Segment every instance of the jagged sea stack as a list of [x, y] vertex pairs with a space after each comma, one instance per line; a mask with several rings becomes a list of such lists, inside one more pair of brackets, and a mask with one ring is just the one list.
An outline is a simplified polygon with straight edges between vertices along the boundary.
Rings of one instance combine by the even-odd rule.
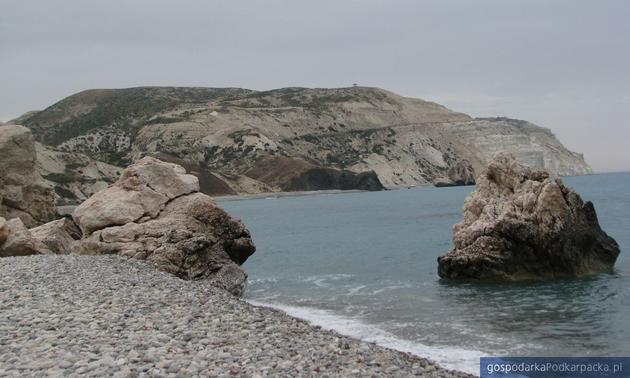
[[445, 255], [438, 257], [438, 273], [441, 278], [471, 281], [516, 281], [584, 276], [611, 270], [619, 253], [619, 245], [600, 228], [593, 204], [589, 201], [584, 202], [577, 193], [563, 185], [562, 180], [553, 178], [545, 171], [532, 169], [519, 164], [509, 152], [499, 152], [477, 179], [477, 188], [466, 200], [464, 207], [464, 220], [453, 227], [454, 248]]

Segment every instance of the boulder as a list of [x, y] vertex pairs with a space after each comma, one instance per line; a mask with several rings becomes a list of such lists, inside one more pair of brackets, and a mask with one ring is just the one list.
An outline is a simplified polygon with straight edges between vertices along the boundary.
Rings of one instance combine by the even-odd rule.
[[64, 218], [54, 221], [45, 224], [29, 230], [33, 238], [40, 242], [53, 252], [55, 254], [70, 254], [71, 252], [74, 241], [81, 239], [82, 235], [81, 231], [71, 219], [64, 217]]
[[4, 236], [4, 240], [0, 244], [0, 257], [33, 255], [42, 254], [51, 254], [54, 253], [43, 244], [33, 237], [20, 218], [15, 218], [5, 222], [4, 218], [0, 218], [0, 241]]
[[166, 203], [176, 197], [198, 191], [199, 187], [197, 178], [191, 175], [187, 175], [184, 168], [175, 164], [162, 162], [156, 159], [147, 157], [124, 170], [119, 180], [112, 186], [95, 194], [80, 205], [74, 212], [74, 218], [84, 234], [89, 235], [95, 230], [109, 226], [122, 225], [139, 220], [144, 217], [152, 218], [157, 216], [164, 207]]
[[464, 206], [464, 220], [453, 227], [454, 248], [445, 255], [438, 257], [438, 273], [441, 278], [474, 281], [513, 281], [584, 276], [611, 270], [619, 253], [619, 245], [600, 228], [593, 204], [582, 200], [578, 194], [545, 171], [528, 168], [518, 163], [510, 153], [499, 151], [486, 169], [477, 179], [477, 188], [466, 200]]
[[218, 206], [212, 198], [199, 192], [199, 185], [196, 177], [185, 173], [184, 168], [149, 157], [145, 157], [124, 170], [119, 180], [108, 188], [97, 193], [80, 205], [74, 212], [74, 220], [83, 233], [83, 238], [71, 244], [73, 252], [81, 254], [116, 254], [153, 262], [161, 269], [185, 279], [208, 279], [218, 286], [238, 295], [242, 293], [247, 275], [240, 267], [255, 250], [249, 232], [241, 222], [233, 218]]
[[27, 227], [32, 227], [52, 220], [57, 217], [53, 191], [43, 180], [36, 170], [36, 153], [34, 140], [29, 128], [17, 125], [0, 125], [0, 173], [0, 216], [7, 218], [20, 218]]

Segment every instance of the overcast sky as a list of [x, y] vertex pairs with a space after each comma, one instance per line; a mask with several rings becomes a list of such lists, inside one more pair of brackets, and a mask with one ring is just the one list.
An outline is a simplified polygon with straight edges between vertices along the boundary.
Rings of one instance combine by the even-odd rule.
[[266, 89], [290, 86], [336, 87], [360, 85], [381, 87], [405, 95], [432, 100], [474, 116], [506, 116], [527, 120], [552, 129], [568, 148], [582, 153], [597, 172], [630, 169], [630, 1], [524, 0], [398, 1], [394, 0], [240, 1], [94, 1], [76, 0], [54, 1], [0, 0], [0, 120], [8, 121], [26, 111], [43, 108], [75, 92], [90, 88], [112, 88], [149, 85], [239, 87]]

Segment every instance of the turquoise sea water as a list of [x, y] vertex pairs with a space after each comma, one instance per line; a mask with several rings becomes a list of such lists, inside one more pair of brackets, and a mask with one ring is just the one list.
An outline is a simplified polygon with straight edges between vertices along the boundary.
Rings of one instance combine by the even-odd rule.
[[574, 188], [586, 199], [593, 201], [602, 227], [620, 243], [622, 252], [617, 262], [615, 272], [590, 278], [541, 283], [492, 285], [447, 283], [438, 279], [436, 258], [451, 248], [451, 227], [461, 219], [462, 203], [473, 187], [438, 188], [426, 187], [383, 192], [333, 194], [220, 202], [225, 209], [243, 220], [251, 231], [258, 250], [244, 265], [250, 276], [246, 297], [250, 301], [282, 309], [291, 314], [348, 335], [429, 357], [449, 367], [478, 373], [478, 356], [485, 355], [543, 356], [630, 356], [630, 176], [630, 172], [565, 178], [565, 183]]

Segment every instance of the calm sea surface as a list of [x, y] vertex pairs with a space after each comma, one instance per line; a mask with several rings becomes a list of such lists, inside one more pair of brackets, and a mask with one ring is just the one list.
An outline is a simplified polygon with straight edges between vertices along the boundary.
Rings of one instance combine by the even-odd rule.
[[492, 285], [446, 283], [438, 279], [436, 257], [451, 248], [451, 226], [460, 220], [462, 203], [473, 187], [439, 188], [428, 187], [382, 192], [333, 194], [220, 202], [224, 209], [245, 221], [259, 249], [244, 265], [250, 276], [246, 297], [249, 301], [282, 309], [291, 314], [351, 336], [432, 358], [445, 366], [478, 373], [478, 357], [483, 355], [545, 356], [630, 356], [630, 172], [565, 178], [565, 183], [574, 188], [586, 199], [594, 202], [602, 227], [620, 243], [622, 251], [613, 274], [603, 274], [590, 278], [541, 283]]

